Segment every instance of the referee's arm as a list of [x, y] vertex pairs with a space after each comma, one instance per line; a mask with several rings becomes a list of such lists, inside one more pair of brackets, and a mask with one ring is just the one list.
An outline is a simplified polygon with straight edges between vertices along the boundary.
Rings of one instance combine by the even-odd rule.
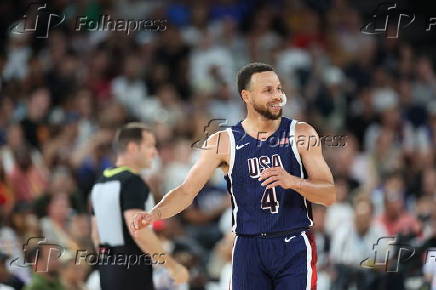
[[100, 243], [100, 238], [98, 232], [97, 221], [95, 216], [94, 205], [93, 205], [91, 197], [90, 196], [89, 205], [89, 210], [91, 218], [91, 238], [95, 249], [98, 251]]
[[[159, 254], [165, 254], [165, 260], [163, 264], [167, 269], [171, 271], [180, 266], [163, 248], [161, 245], [161, 242], [150, 227], [147, 227], [140, 231], [135, 234], [129, 226], [129, 233], [143, 252], [150, 254], [154, 258], [153, 254], [158, 254], [156, 257], [161, 257]], [[140, 209], [131, 209], [124, 212], [124, 218], [127, 224], [130, 225], [133, 221], [135, 214], [144, 211]], [[160, 263], [163, 261], [156, 261]]]
[[98, 232], [97, 225], [96, 217], [93, 215], [91, 218], [91, 236], [95, 249], [98, 249], [100, 244], [100, 240]]
[[156, 236], [151, 228], [146, 228], [138, 234], [134, 232], [129, 225], [132, 223], [136, 214], [143, 211], [147, 198], [150, 193], [147, 187], [145, 188], [142, 180], [139, 176], [138, 178], [133, 178], [124, 184], [121, 193], [121, 201], [124, 220], [129, 231], [129, 233], [133, 240], [144, 253], [148, 253], [152, 259], [155, 257], [162, 257], [163, 253], [166, 259], [163, 261], [153, 261], [159, 264], [163, 262], [163, 266], [167, 268], [171, 277], [177, 283], [185, 283], [189, 278], [189, 274], [185, 267], [179, 264], [164, 250], [158, 237]]
[[[139, 178], [135, 178], [126, 183], [123, 187], [121, 195], [122, 203], [123, 217], [130, 234], [134, 241], [143, 252], [149, 254], [151, 258], [165, 256], [165, 260], [163, 264], [169, 271], [171, 276], [176, 283], [185, 283], [189, 277], [188, 271], [181, 265], [176, 262], [163, 248], [160, 241], [151, 228], [148, 227], [139, 232], [134, 232], [130, 226], [134, 220], [134, 216], [144, 210], [141, 206], [144, 206], [149, 192], [144, 192], [142, 180], [140, 182]], [[162, 261], [153, 261], [155, 262], [162, 263]]]

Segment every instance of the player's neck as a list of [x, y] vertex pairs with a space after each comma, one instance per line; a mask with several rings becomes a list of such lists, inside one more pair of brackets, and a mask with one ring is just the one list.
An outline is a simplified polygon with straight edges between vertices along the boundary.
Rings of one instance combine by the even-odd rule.
[[118, 156], [115, 164], [117, 168], [118, 167], [126, 167], [130, 169], [131, 171], [136, 172], [140, 172], [140, 168], [137, 167], [134, 163], [135, 162], [131, 162], [127, 157], [123, 156]]
[[280, 126], [281, 118], [274, 120], [268, 119], [260, 115], [254, 116], [248, 113], [247, 116], [241, 123], [244, 129], [249, 135], [254, 136], [258, 136], [260, 140], [261, 138], [259, 137], [266, 138], [273, 134], [278, 128]]

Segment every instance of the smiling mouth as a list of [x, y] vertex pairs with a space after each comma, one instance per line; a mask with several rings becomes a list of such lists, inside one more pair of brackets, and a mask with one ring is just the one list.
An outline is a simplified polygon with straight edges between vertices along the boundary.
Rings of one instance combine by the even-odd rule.
[[274, 109], [280, 109], [281, 107], [280, 103], [275, 104], [269, 106], [272, 107]]

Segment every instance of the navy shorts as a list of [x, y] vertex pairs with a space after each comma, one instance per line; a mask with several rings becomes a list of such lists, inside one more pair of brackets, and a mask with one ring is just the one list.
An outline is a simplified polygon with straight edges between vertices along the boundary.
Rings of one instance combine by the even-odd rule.
[[292, 235], [277, 237], [257, 237], [237, 236], [234, 243], [232, 256], [233, 262], [232, 278], [229, 290], [316, 290], [317, 279], [316, 264], [317, 256], [315, 243], [312, 231], [301, 231], [303, 232]]

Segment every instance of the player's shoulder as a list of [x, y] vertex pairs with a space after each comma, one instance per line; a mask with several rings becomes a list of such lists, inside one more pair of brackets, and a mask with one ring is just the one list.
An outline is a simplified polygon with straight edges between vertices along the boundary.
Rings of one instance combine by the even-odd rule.
[[203, 146], [206, 149], [211, 149], [223, 144], [228, 144], [229, 140], [229, 134], [227, 129], [223, 129], [225, 130], [220, 130], [210, 135], [205, 142]]
[[301, 121], [296, 121], [295, 119], [296, 124], [295, 125], [295, 131], [296, 135], [313, 136], [318, 136], [318, 135], [314, 127], [309, 124], [309, 123]]
[[213, 159], [217, 158], [223, 161], [227, 160], [227, 157], [230, 151], [229, 149], [231, 142], [228, 130], [221, 130], [214, 133], [209, 136], [203, 144], [202, 149], [204, 156], [209, 156], [206, 158], [213, 158]]

